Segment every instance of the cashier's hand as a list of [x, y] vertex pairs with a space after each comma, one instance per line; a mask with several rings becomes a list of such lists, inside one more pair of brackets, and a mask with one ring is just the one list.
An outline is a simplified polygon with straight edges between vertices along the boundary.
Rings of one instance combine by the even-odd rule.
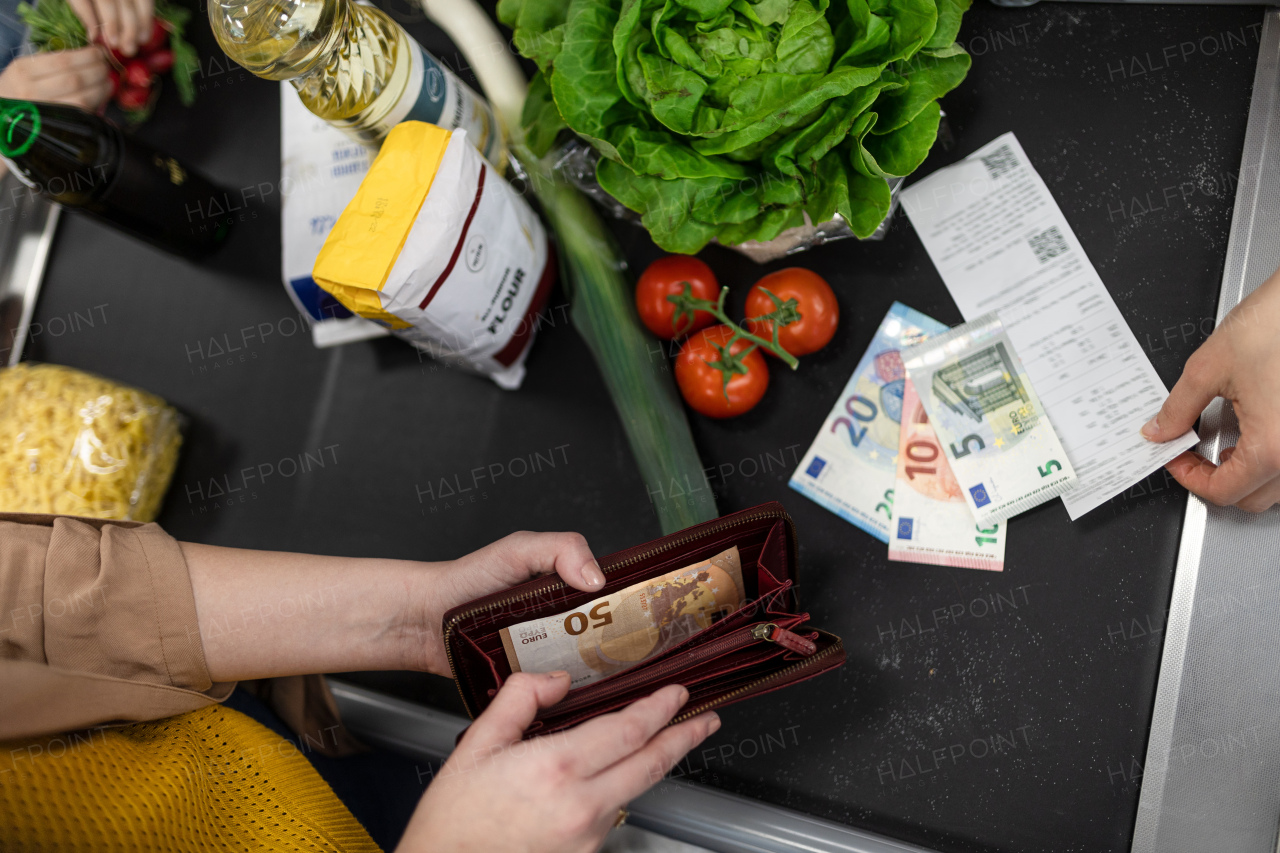
[[109, 47], [114, 48], [127, 56], [133, 56], [140, 45], [146, 43], [152, 34], [153, 24], [153, 0], [69, 0], [71, 7], [84, 24], [91, 39], [100, 38]]
[[667, 725], [689, 698], [686, 689], [672, 684], [620, 711], [601, 716], [567, 731], [522, 742], [522, 735], [539, 710], [562, 700], [570, 686], [567, 672], [541, 674], [516, 673], [509, 678], [486, 711], [477, 718], [422, 798], [398, 848], [399, 853], [462, 853], [498, 851], [517, 853], [590, 853], [597, 850], [619, 817], [619, 809], [659, 781], [687, 753], [720, 727], [719, 717], [707, 712], [671, 727]]
[[101, 51], [96, 47], [91, 46], [80, 49], [41, 53], [17, 57], [0, 72], [0, 97], [67, 104], [94, 112], [105, 103], [111, 94], [111, 84], [108, 75], [108, 67]]
[[583, 591], [595, 591], [604, 587], [604, 577], [584, 537], [577, 533], [549, 533], [517, 532], [454, 561], [434, 564], [421, 577], [421, 592], [413, 597], [417, 623], [421, 628], [423, 641], [417, 644], [421, 657], [415, 668], [450, 677], [451, 673], [439, 634], [444, 614], [454, 607], [537, 576], [554, 572], [568, 585]]
[[1242, 435], [1235, 446], [1222, 451], [1219, 466], [1190, 451], [1180, 454], [1165, 467], [1188, 490], [1217, 505], [1233, 505], [1250, 512], [1262, 512], [1280, 501], [1280, 270], [1232, 310], [1204, 344], [1189, 358], [1182, 374], [1158, 415], [1142, 428], [1143, 435], [1153, 441], [1169, 441], [1186, 432], [1215, 397], [1224, 397], [1232, 401]]

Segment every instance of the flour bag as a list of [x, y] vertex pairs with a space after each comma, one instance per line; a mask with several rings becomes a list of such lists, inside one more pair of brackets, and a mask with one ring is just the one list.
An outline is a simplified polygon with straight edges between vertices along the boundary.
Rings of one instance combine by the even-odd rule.
[[391, 130], [353, 199], [335, 223], [315, 263], [313, 279], [352, 312], [380, 324], [445, 363], [485, 375], [505, 389], [517, 389], [524, 378], [524, 362], [555, 277], [555, 261], [545, 229], [529, 205], [466, 140], [464, 130], [448, 131], [424, 122], [403, 122]]

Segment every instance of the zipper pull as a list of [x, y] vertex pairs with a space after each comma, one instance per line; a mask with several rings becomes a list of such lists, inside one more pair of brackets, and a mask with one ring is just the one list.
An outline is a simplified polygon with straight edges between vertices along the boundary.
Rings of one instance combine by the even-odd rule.
[[754, 638], [771, 642], [778, 644], [790, 651], [806, 656], [816, 653], [817, 647], [814, 642], [780, 627], [774, 623], [764, 623], [752, 627], [751, 633]]

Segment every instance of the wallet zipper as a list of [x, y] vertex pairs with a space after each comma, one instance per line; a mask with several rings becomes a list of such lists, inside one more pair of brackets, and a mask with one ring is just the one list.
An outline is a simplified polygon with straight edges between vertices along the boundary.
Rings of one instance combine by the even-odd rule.
[[808, 642], [773, 623], [761, 623], [740, 629], [730, 635], [711, 642], [655, 667], [650, 667], [631, 674], [631, 679], [624, 675], [611, 685], [611, 689], [603, 689], [583, 697], [570, 697], [548, 710], [548, 715], [560, 715], [597, 702], [606, 701], [633, 688], [636, 684], [645, 681], [659, 680], [670, 673], [674, 673], [738, 649], [760, 642], [771, 642], [792, 651], [792, 645], [780, 643], [779, 638], [793, 637], [804, 644]]
[[838, 641], [831, 646], [815, 653], [804, 660], [734, 690], [724, 695], [691, 708], [672, 719], [669, 725], [675, 725], [730, 701], [768, 683], [779, 680], [811, 667], [821, 660], [830, 656], [843, 649], [842, 641]]
[[[725, 524], [715, 525], [699, 532], [670, 541], [601, 570], [605, 575], [696, 540], [740, 525], [767, 518], [785, 519], [793, 527], [789, 514], [784, 511], [771, 511], [752, 514]], [[483, 606], [471, 609], [457, 615], [445, 626], [442, 639], [447, 660], [455, 677], [455, 686], [464, 705], [473, 719], [476, 715], [456, 678], [457, 671], [451, 650], [450, 638], [458, 623], [468, 617], [512, 604], [533, 596], [568, 587], [562, 580], [555, 585], [502, 599]], [[791, 531], [789, 553], [790, 563], [795, 568], [797, 559], [794, 530]]]

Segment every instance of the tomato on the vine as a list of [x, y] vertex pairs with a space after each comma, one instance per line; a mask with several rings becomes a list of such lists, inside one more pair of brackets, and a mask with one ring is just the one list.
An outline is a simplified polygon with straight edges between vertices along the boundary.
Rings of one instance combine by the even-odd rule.
[[800, 356], [816, 352], [829, 343], [835, 333], [839, 319], [839, 309], [833, 289], [822, 277], [807, 269], [794, 267], [776, 271], [760, 279], [748, 293], [745, 309], [747, 320], [746, 326], [752, 333], [766, 339], [771, 339], [773, 323], [769, 321], [754, 321], [750, 319], [774, 312], [776, 305], [765, 289], [784, 302], [790, 299], [796, 300], [800, 318], [779, 328], [778, 343], [791, 355]]
[[729, 350], [730, 360], [738, 363], [745, 372], [731, 372], [728, 384], [724, 382], [725, 373], [711, 365], [725, 361], [723, 352], [716, 346], [724, 347], [733, 335], [733, 330], [723, 324], [697, 331], [684, 345], [676, 359], [675, 372], [677, 383], [685, 400], [695, 411], [712, 418], [728, 418], [743, 414], [755, 406], [765, 394], [769, 383], [768, 367], [758, 348], [740, 337]]
[[675, 317], [675, 305], [666, 297], [684, 292], [687, 283], [693, 297], [715, 302], [719, 289], [714, 273], [704, 262], [691, 256], [671, 255], [656, 260], [645, 269], [638, 281], [635, 296], [637, 309], [644, 325], [659, 338], [670, 340], [680, 335], [697, 331], [715, 322], [714, 317], [706, 311], [696, 311], [692, 316]]

